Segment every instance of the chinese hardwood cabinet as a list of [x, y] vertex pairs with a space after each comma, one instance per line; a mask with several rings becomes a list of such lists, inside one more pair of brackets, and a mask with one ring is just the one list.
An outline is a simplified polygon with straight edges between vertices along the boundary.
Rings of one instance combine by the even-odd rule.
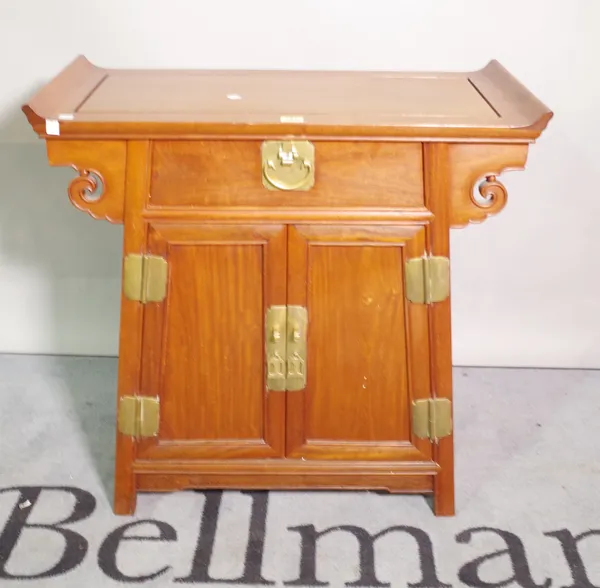
[[528, 150], [552, 118], [551, 111], [495, 60], [473, 73], [448, 73], [123, 70], [97, 68], [80, 55], [22, 107], [32, 127], [46, 143], [49, 163], [72, 166], [78, 172], [67, 189], [72, 203], [95, 218], [124, 224], [118, 386], [114, 512], [124, 514], [134, 512], [137, 492], [196, 488], [271, 489], [385, 489], [391, 492], [433, 494], [436, 515], [454, 514], [449, 231], [501, 211], [508, 195], [497, 177], [504, 169], [524, 169]]

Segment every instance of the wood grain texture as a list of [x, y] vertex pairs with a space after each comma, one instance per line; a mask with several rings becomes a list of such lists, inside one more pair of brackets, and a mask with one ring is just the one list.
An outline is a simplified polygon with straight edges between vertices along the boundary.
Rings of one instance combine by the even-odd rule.
[[495, 60], [477, 72], [225, 71], [182, 71], [110, 69], [95, 68], [82, 55], [62, 70], [24, 105], [23, 110], [39, 136], [47, 137], [42, 120], [62, 116], [60, 136], [114, 137], [210, 135], [299, 136], [379, 136], [468, 139], [497, 137], [518, 141], [534, 141], [552, 117], [551, 111]]
[[271, 459], [257, 461], [247, 460], [234, 462], [213, 460], [186, 462], [139, 461], [135, 463], [136, 483], [139, 490], [156, 492], [197, 488], [269, 489], [290, 490], [314, 489], [333, 490], [370, 490], [377, 489], [395, 492], [428, 494], [433, 491], [433, 478], [440, 468], [432, 461], [416, 463], [405, 462], [349, 461], [305, 461], [293, 459]]
[[140, 474], [136, 476], [137, 486], [140, 491], [159, 492], [202, 488], [209, 489], [304, 490], [384, 490], [392, 493], [415, 494], [427, 494], [432, 492], [432, 476], [425, 476], [384, 474], [378, 475], [342, 475], [332, 476], [330, 472], [324, 471], [323, 473], [310, 475], [300, 473], [282, 476], [280, 472], [255, 474], [244, 476], [229, 473], [220, 475], [202, 474]]
[[249, 141], [164, 141], [154, 143], [152, 180], [148, 207], [215, 206], [277, 207], [276, 209], [314, 207], [325, 208], [344, 207], [423, 208], [422, 170], [422, 154], [420, 144], [315, 142], [315, 186], [307, 191], [268, 191], [262, 184], [261, 142]]
[[68, 66], [40, 89], [22, 108], [35, 132], [42, 136], [46, 136], [46, 120], [58, 120], [66, 114], [70, 115], [74, 112], [108, 75], [107, 71], [94, 65], [83, 56], [77, 56]]
[[[428, 444], [416, 443], [410, 433], [411, 371], [418, 380], [417, 372], [428, 369], [426, 362], [411, 362], [406, 336], [410, 331], [404, 292], [403, 264], [406, 258], [422, 256], [425, 248], [424, 231], [421, 227], [399, 227], [297, 226], [290, 228], [288, 276], [289, 303], [306, 307], [309, 315], [307, 382], [306, 391], [288, 393], [287, 446], [288, 456], [312, 459], [363, 459], [408, 460], [428, 459]], [[427, 323], [423, 320], [419, 325], [427, 336]]]
[[[69, 197], [73, 205], [96, 219], [104, 219], [114, 223], [122, 223], [125, 197], [126, 163], [127, 142], [123, 141], [72, 141], [52, 139], [47, 141], [48, 161], [53, 166], [72, 166], [79, 174], [70, 183], [68, 191]], [[98, 176], [99, 182], [89, 172]]]
[[298, 474], [307, 475], [324, 474], [328, 473], [332, 476], [347, 475], [355, 476], [380, 474], [403, 475], [435, 475], [439, 470], [439, 465], [432, 461], [410, 462], [392, 461], [388, 462], [367, 460], [366, 461], [314, 460], [287, 459], [257, 460], [216, 460], [181, 461], [159, 462], [152, 460], [137, 460], [134, 465], [135, 473], [178, 473], [225, 474], [248, 475], [264, 473], [269, 474], [293, 475]]
[[[124, 255], [152, 253], [168, 259], [168, 290], [163, 302], [142, 304], [121, 297], [118, 395], [148, 395], [161, 399], [159, 436], [138, 440], [117, 433], [114, 513], [133, 513], [137, 490], [160, 491], [190, 488], [386, 489], [392, 492], [433, 492], [436, 515], [454, 514], [454, 435], [435, 441], [415, 438], [409, 412], [413, 399], [452, 398], [451, 299], [429, 305], [407, 302], [404, 292], [404, 261], [427, 254], [449, 256], [449, 230], [496, 215], [508, 201], [500, 172], [524, 168], [529, 146], [547, 126], [553, 113], [495, 60], [477, 72], [335, 72], [102, 70], [80, 56], [34, 95], [22, 108], [35, 132], [46, 140], [50, 164], [74, 166], [78, 173], [69, 186], [72, 204], [96, 217], [124, 223]], [[268, 392], [265, 386], [264, 319], [269, 305], [305, 305], [308, 313], [308, 381], [304, 391]], [[260, 145], [265, 139], [312, 139], [316, 148], [315, 186], [307, 192], [275, 192], [262, 187]], [[98, 182], [105, 191], [96, 199]]]
[[[449, 222], [451, 227], [462, 227], [470, 223], [478, 223], [500, 212], [506, 204], [506, 190], [490, 190], [485, 184], [485, 176], [499, 176], [503, 171], [524, 169], [528, 152], [528, 145], [478, 144], [449, 145], [447, 152], [448, 162], [445, 166], [448, 189], [444, 197], [450, 199], [449, 212]], [[473, 192], [484, 182], [483, 191], [488, 199], [476, 199]]]
[[[448, 179], [452, 172], [450, 153], [451, 147], [443, 144], [425, 146], [424, 158], [427, 171], [425, 178], [425, 193], [427, 205], [435, 215], [435, 221], [427, 228], [428, 248], [431, 255], [450, 257], [449, 228], [450, 204], [447, 193]], [[453, 400], [451, 309], [451, 296], [445, 300], [429, 306], [430, 330], [429, 346], [431, 362], [430, 374], [433, 397]], [[433, 449], [434, 461], [440, 465], [440, 470], [434, 481], [434, 513], [439, 516], [453, 516], [455, 512], [454, 455], [454, 434], [438, 440]]]
[[[408, 439], [410, 430], [406, 370], [406, 351], [404, 311], [404, 290], [402, 280], [402, 251], [400, 247], [374, 247], [367, 244], [360, 247], [341, 247], [337, 244], [317, 246], [311, 242], [308, 253], [307, 268], [291, 268], [291, 272], [308, 273], [308, 292], [306, 305], [310, 310], [311, 323], [309, 351], [311, 359], [308, 384], [305, 434], [307, 439], [359, 442], [382, 442]], [[331, 417], [344, 414], [343, 419]]]
[[431, 493], [433, 486], [433, 479], [439, 468], [433, 461], [417, 463], [397, 462], [307, 461], [288, 459], [272, 459], [268, 460], [218, 461], [172, 462], [138, 461], [135, 466], [137, 488], [147, 491], [166, 491], [190, 488], [225, 488], [240, 489], [245, 488], [268, 489], [379, 489], [397, 492]]
[[161, 438], [177, 440], [212, 439], [261, 439], [263, 435], [263, 407], [264, 395], [262, 338], [264, 309], [262, 286], [264, 243], [219, 243], [198, 245], [197, 240], [178, 242], [169, 241], [168, 254], [170, 277], [168, 306], [165, 319], [166, 332], [163, 337], [164, 368], [161, 387], [163, 392]]
[[[149, 172], [149, 142], [128, 142], [127, 149], [127, 158], [130, 164], [127, 170], [125, 188], [127, 199], [124, 214], [124, 234], [123, 255], [143, 252], [146, 239], [146, 227], [140, 216], [148, 186]], [[119, 344], [117, 407], [120, 397], [140, 394], [140, 384], [141, 364], [143, 359], [142, 352], [143, 307], [140, 303], [129, 300], [121, 294]], [[113, 511], [117, 514], [131, 514], [135, 511], [136, 497], [135, 480], [132, 469], [136, 447], [134, 439], [116, 432], [116, 441]]]
[[150, 221], [155, 219], [159, 220], [205, 222], [239, 222], [243, 224], [250, 222], [259, 222], [305, 224], [330, 224], [339, 222], [345, 224], [368, 225], [394, 223], [402, 225], [411, 224], [425, 224], [433, 219], [433, 214], [424, 207], [406, 209], [398, 208], [379, 208], [375, 209], [364, 207], [343, 208], [339, 207], [334, 208], [312, 207], [299, 208], [291, 207], [273, 207], [269, 201], [264, 206], [249, 208], [239, 206], [231, 207], [159, 208], [146, 209], [143, 213], [144, 218]]
[[284, 446], [284, 395], [267, 394], [264, 370], [264, 319], [267, 307], [286, 302], [286, 232], [284, 227], [276, 225], [265, 226], [178, 224], [157, 223], [150, 226], [148, 252], [166, 257], [169, 265], [168, 291], [164, 302], [146, 306], [142, 387], [147, 394], [160, 397], [161, 417], [159, 437], [140, 442], [139, 455], [144, 458], [183, 459], [229, 457], [272, 457], [282, 455]]
[[[74, 112], [80, 120], [166, 121], [177, 120], [250, 123], [281, 122], [281, 116], [300, 116], [312, 122], [335, 124], [366, 124], [370, 126], [400, 124], [407, 119], [412, 123], [436, 122], [440, 118], [447, 124], [458, 121], [468, 124], [498, 122], [499, 115], [475, 90], [466, 75], [413, 75], [406, 73], [339, 71], [189, 71], [182, 74], [172, 71], [167, 74], [149, 70], [131, 72], [113, 70], [107, 73], [106, 79]], [[236, 100], [228, 98], [233, 94]]]
[[480, 70], [473, 72], [469, 75], [469, 81], [501, 117], [511, 121], [511, 127], [528, 127], [534, 130], [543, 131], [553, 116], [549, 108], [534, 95], [502, 65], [497, 60], [493, 60]]

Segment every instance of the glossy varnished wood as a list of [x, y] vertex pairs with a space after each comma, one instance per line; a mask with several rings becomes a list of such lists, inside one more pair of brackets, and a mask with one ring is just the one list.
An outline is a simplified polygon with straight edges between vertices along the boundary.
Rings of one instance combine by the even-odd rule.
[[[487, 176], [499, 176], [505, 171], [520, 170], [524, 169], [528, 152], [527, 146], [520, 144], [456, 144], [449, 146], [445, 152], [447, 161], [444, 165], [445, 172], [440, 199], [449, 200], [447, 221], [451, 227], [462, 227], [470, 223], [478, 223], [493, 215], [498, 214], [507, 203], [507, 191], [500, 182], [497, 190], [481, 191], [479, 189]], [[431, 146], [424, 146], [431, 153]], [[428, 167], [430, 171], [437, 168]], [[431, 211], [431, 204], [427, 206]], [[439, 169], [438, 176], [442, 173]]]
[[264, 319], [268, 306], [286, 304], [286, 228], [279, 225], [225, 225], [152, 223], [149, 227], [148, 252], [165, 257], [169, 264], [168, 293], [163, 303], [145, 306], [143, 389], [161, 400], [161, 423], [158, 438], [140, 443], [139, 457], [165, 459], [264, 457], [283, 456], [285, 395], [267, 394], [264, 367]]
[[[436, 515], [454, 514], [454, 434], [432, 441], [415, 437], [410, 415], [413, 400], [443, 397], [452, 401], [451, 298], [428, 305], [407, 301], [403, 273], [406, 259], [428, 255], [450, 257], [449, 229], [483, 221], [507, 205], [507, 192], [499, 176], [503, 171], [524, 168], [529, 148], [549, 123], [553, 113], [495, 60], [476, 72], [330, 72], [103, 70], [79, 56], [35, 95], [22, 108], [35, 132], [46, 141], [51, 165], [70, 165], [77, 171], [67, 190], [73, 204], [94, 217], [124, 224], [124, 255], [148, 253], [164, 257], [168, 264], [168, 288], [164, 301], [143, 304], [121, 297], [118, 397], [146, 395], [160, 399], [160, 424], [157, 436], [138, 440], [117, 432], [114, 509], [120, 515], [134, 512], [137, 491], [164, 491], [191, 488], [332, 489], [385, 489], [391, 492], [433, 493]], [[307, 381], [303, 390], [275, 392], [266, 389], [264, 320], [272, 305], [302, 305], [308, 310]], [[315, 185], [308, 191], [270, 191], [262, 186], [261, 142], [281, 138], [313, 141], [315, 149]]]
[[263, 222], [317, 224], [326, 224], [337, 223], [362, 225], [367, 224], [379, 224], [383, 225], [391, 223], [405, 224], [409, 223], [422, 224], [433, 219], [433, 214], [424, 207], [404, 209], [400, 208], [369, 208], [365, 207], [339, 208], [307, 207], [302, 208], [292, 207], [274, 207], [270, 201], [265, 206], [252, 208], [240, 206], [215, 207], [171, 208], [147, 209], [142, 213], [145, 219], [178, 220], [184, 220], [196, 222], [239, 222], [243, 224], [256, 221]]
[[526, 142], [536, 139], [552, 117], [551, 111], [495, 60], [476, 72], [237, 71], [116, 70], [99, 68], [80, 56], [35, 95], [23, 109], [34, 129], [42, 136], [47, 136], [45, 120], [59, 120], [61, 135], [95, 137], [154, 137], [230, 135], [268, 136], [381, 137], [466, 140], [492, 138]]
[[[149, 141], [130, 141], [127, 147], [127, 159], [129, 163], [127, 170], [125, 185], [126, 203], [124, 211], [124, 233], [123, 256], [138, 253], [144, 250], [146, 235], [146, 226], [141, 217], [141, 212], [148, 186]], [[140, 303], [129, 300], [122, 293], [120, 318], [117, 404], [122, 396], [141, 395], [140, 381], [142, 358], [143, 307]], [[136, 482], [133, 472], [133, 464], [136, 453], [136, 444], [133, 438], [117, 433], [116, 440], [114, 489], [113, 509], [116, 514], [129, 514], [134, 512], [136, 503]]]
[[[450, 257], [449, 224], [450, 207], [447, 194], [448, 180], [452, 170], [449, 158], [449, 146], [442, 144], [425, 146], [425, 165], [427, 172], [425, 179], [425, 192], [427, 204], [435, 216], [435, 221], [427, 228], [428, 248], [432, 255]], [[430, 306], [429, 310], [430, 326], [430, 356], [431, 362], [430, 371], [432, 396], [439, 398], [453, 399], [452, 372], [451, 317], [451, 297]], [[433, 447], [434, 460], [443, 466], [434, 481], [434, 510], [437, 516], [450, 516], [455, 514], [454, 465], [454, 434], [438, 440]]]
[[[154, 143], [152, 180], [149, 197], [149, 207], [210, 206], [292, 207], [297, 208], [311, 207], [326, 208], [330, 207], [419, 208], [423, 206], [422, 169], [422, 152], [420, 144], [316, 142], [315, 147], [315, 186], [309, 191], [273, 191], [266, 195], [261, 179], [261, 141], [165, 141]], [[235, 190], [231, 185], [235, 178]]]
[[48, 162], [52, 165], [73, 167], [78, 174], [69, 184], [68, 194], [73, 205], [97, 219], [103, 219], [115, 223], [123, 223], [125, 195], [127, 150], [127, 141], [98, 141], [58, 140], [47, 141]]
[[[288, 299], [290, 304], [306, 307], [309, 312], [307, 386], [303, 393], [288, 392], [287, 448], [289, 456], [310, 459], [365, 459], [408, 460], [429, 459], [429, 445], [411, 437], [410, 402], [416, 396], [430, 394], [427, 385], [427, 333], [426, 308], [407, 304], [404, 293], [403, 266], [406, 259], [423, 255], [425, 248], [425, 230], [419, 226], [378, 226], [309, 225], [290, 227], [288, 275]], [[422, 346], [409, 345], [414, 328], [418, 328]]]
[[227, 460], [208, 460], [189, 462], [139, 461], [134, 464], [137, 487], [142, 490], [159, 491], [181, 490], [191, 488], [273, 489], [327, 489], [331, 490], [354, 489], [380, 489], [392, 492], [429, 493], [433, 492], [433, 479], [439, 470], [439, 465], [432, 461], [411, 462], [395, 461], [345, 461], [341, 460], [325, 461], [287, 459], [283, 460], [245, 460], [234, 465]]
[[137, 476], [137, 486], [139, 491], [154, 492], [163, 492], [204, 488], [202, 489], [271, 490], [327, 490], [331, 491], [340, 490], [381, 490], [393, 493], [414, 494], [430, 494], [432, 485], [431, 476], [399, 475], [363, 475], [355, 473], [347, 475], [332, 475], [330, 470], [324, 470], [322, 474], [309, 476], [300, 473], [283, 476], [278, 472], [272, 474], [262, 473], [244, 477], [236, 474], [215, 475], [211, 474], [145, 474]]

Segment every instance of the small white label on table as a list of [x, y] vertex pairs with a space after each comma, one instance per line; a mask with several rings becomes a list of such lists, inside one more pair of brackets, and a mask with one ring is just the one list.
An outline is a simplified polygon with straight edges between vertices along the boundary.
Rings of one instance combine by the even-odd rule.
[[46, 134], [48, 135], [52, 135], [59, 136], [60, 134], [60, 125], [58, 120], [52, 119], [47, 119], [46, 122]]
[[304, 117], [299, 115], [283, 115], [281, 116], [280, 117], [280, 122], [285, 123], [304, 123]]

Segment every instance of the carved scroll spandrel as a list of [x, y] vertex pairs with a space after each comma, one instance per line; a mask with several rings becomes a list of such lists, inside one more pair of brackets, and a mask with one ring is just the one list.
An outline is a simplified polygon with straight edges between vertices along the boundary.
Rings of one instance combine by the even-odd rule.
[[79, 174], [70, 181], [68, 188], [68, 194], [73, 205], [96, 219], [104, 219], [114, 223], [123, 223], [123, 216], [125, 185], [126, 145], [125, 141], [92, 141], [52, 140], [47, 142], [48, 156], [50, 164], [56, 166], [70, 166]]
[[454, 144], [450, 150], [450, 177], [449, 188], [450, 210], [450, 223], [452, 227], [463, 227], [471, 223], [479, 223], [500, 212], [506, 204], [508, 195], [506, 187], [497, 177], [504, 171], [524, 169], [528, 151], [528, 144]]
[[507, 190], [503, 183], [498, 180], [495, 175], [487, 175], [485, 179], [480, 182], [477, 187], [478, 193], [472, 192], [472, 198], [477, 207], [492, 209], [499, 211], [505, 206], [507, 198]]

